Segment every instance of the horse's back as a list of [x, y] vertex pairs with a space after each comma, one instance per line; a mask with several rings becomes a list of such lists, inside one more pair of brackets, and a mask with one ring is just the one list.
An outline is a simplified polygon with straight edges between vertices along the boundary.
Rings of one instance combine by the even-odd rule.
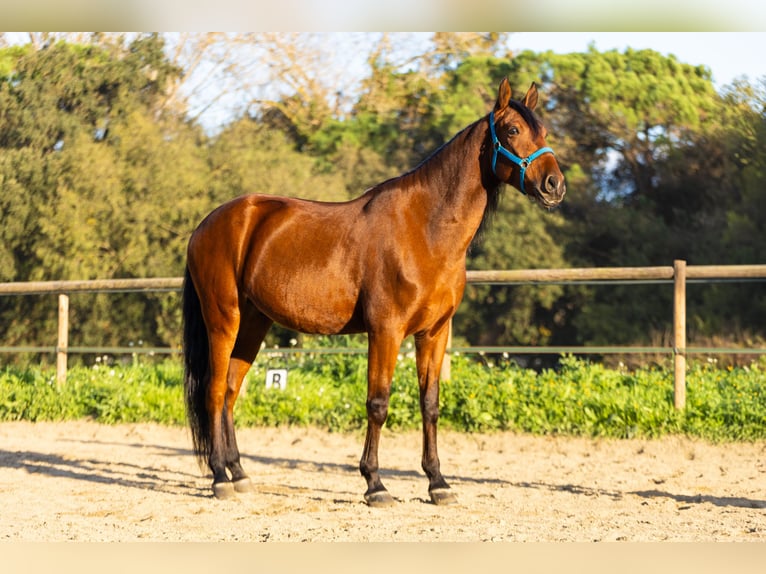
[[248, 247], [256, 247], [272, 243], [274, 235], [294, 235], [302, 230], [307, 231], [315, 231], [318, 223], [335, 210], [331, 206], [344, 204], [325, 204], [286, 197], [252, 194], [237, 197], [219, 206], [208, 214], [193, 233], [189, 241], [188, 254], [190, 259], [209, 254], [222, 262], [228, 261], [233, 257], [240, 266], [248, 253]]

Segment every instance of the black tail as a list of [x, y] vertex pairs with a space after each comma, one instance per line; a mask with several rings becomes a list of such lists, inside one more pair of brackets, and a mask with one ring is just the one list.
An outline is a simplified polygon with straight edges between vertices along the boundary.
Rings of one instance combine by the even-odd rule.
[[190, 426], [195, 453], [201, 463], [206, 462], [211, 450], [210, 425], [206, 407], [207, 387], [209, 383], [209, 342], [206, 328], [202, 315], [199, 298], [187, 267], [185, 273], [183, 292], [183, 334], [184, 340], [183, 349], [185, 370], [184, 375], [185, 401], [188, 422]]

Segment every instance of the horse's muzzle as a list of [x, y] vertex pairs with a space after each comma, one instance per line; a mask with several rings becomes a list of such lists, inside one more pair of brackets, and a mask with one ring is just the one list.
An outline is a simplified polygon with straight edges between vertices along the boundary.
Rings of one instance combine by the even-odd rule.
[[566, 193], [566, 185], [563, 177], [555, 174], [550, 174], [545, 177], [541, 187], [535, 187], [532, 195], [537, 202], [544, 208], [549, 209], [557, 206], [562, 202]]

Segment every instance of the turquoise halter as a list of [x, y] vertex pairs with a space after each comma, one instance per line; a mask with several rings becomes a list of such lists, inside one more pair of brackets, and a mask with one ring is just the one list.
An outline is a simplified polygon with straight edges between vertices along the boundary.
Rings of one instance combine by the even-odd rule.
[[489, 116], [490, 131], [493, 145], [492, 168], [493, 173], [497, 176], [496, 169], [497, 158], [499, 153], [520, 168], [520, 190], [522, 194], [526, 195], [524, 183], [526, 170], [533, 161], [542, 155], [548, 153], [555, 155], [551, 147], [541, 147], [526, 158], [521, 158], [508, 150], [501, 145], [496, 135], [494, 117], [494, 111], [492, 111]]

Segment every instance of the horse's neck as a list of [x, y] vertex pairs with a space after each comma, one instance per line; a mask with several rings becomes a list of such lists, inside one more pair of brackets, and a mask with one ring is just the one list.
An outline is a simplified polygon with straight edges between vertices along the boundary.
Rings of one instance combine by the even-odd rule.
[[480, 121], [469, 126], [459, 133], [440, 150], [410, 174], [419, 196], [418, 204], [427, 223], [428, 241], [434, 246], [463, 250], [467, 248], [481, 224], [488, 202], [488, 192], [483, 183], [481, 165], [484, 160], [481, 156], [482, 145], [487, 136]]

